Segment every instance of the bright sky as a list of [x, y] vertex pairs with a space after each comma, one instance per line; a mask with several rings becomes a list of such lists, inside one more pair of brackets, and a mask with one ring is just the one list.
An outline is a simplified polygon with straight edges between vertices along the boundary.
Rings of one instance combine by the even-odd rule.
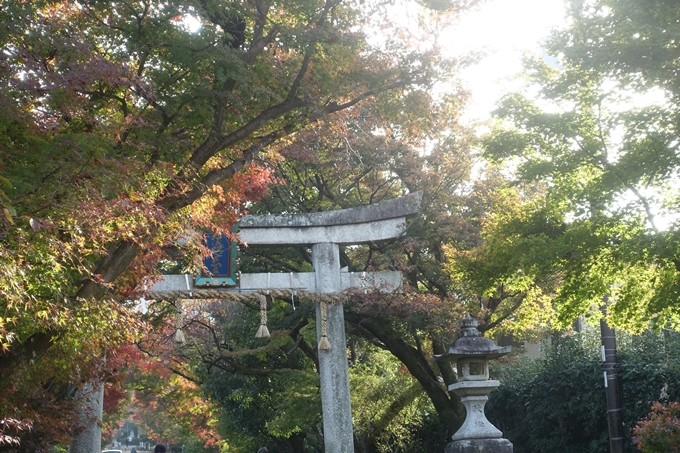
[[[455, 55], [475, 50], [486, 50], [489, 54], [480, 63], [468, 69], [463, 77], [465, 82], [472, 92], [472, 100], [463, 119], [470, 122], [487, 120], [497, 101], [505, 93], [515, 91], [522, 87], [522, 80], [512, 78], [521, 71], [521, 56], [525, 50], [541, 53], [541, 41], [545, 39], [553, 28], [562, 27], [565, 23], [565, 16], [563, 0], [489, 0], [488, 3], [464, 16], [449, 41], [451, 45], [450, 52]], [[633, 98], [632, 102], [639, 107], [646, 105], [659, 105], [665, 102], [664, 93], [660, 90], [652, 90], [641, 97]], [[655, 224], [661, 230], [665, 230], [680, 217], [678, 213], [660, 211], [655, 213]], [[650, 190], [644, 193], [653, 203], [659, 195]], [[633, 197], [629, 194], [621, 198], [621, 206], [632, 201]], [[630, 104], [624, 104], [621, 108], [629, 108]]]
[[517, 90], [521, 85], [520, 81], [511, 79], [521, 70], [521, 60], [522, 52], [527, 50], [540, 52], [540, 42], [548, 36], [551, 29], [563, 25], [565, 18], [563, 0], [489, 0], [485, 5], [466, 14], [447, 41], [451, 42], [450, 52], [455, 55], [475, 50], [484, 50], [489, 54], [483, 61], [466, 71], [463, 78], [472, 91], [473, 97], [465, 119], [471, 121], [487, 119], [496, 102], [503, 93]]

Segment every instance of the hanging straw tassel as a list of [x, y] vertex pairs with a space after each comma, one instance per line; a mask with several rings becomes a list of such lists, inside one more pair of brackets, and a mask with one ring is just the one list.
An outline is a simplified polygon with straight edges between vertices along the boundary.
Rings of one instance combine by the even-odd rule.
[[327, 307], [326, 303], [322, 301], [320, 302], [321, 320], [321, 338], [318, 345], [318, 350], [330, 350], [331, 348], [330, 344], [327, 337]]
[[184, 333], [182, 329], [180, 328], [178, 328], [175, 334], [175, 342], [181, 344], [185, 344], [186, 342], [186, 338]]
[[256, 334], [256, 338], [266, 338], [270, 337], [270, 333], [267, 327], [267, 304], [265, 295], [259, 293], [258, 297], [260, 302], [260, 313], [261, 323], [259, 328]]

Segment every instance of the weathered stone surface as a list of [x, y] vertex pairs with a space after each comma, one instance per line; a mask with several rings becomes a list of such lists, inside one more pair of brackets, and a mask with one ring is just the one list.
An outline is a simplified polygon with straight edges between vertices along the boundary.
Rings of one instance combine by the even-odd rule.
[[[347, 348], [344, 324], [344, 317], [343, 308], [341, 304], [327, 306], [327, 317], [326, 322], [327, 338], [330, 343], [330, 349], [326, 350], [318, 349], [319, 369], [322, 400], [324, 442], [326, 453], [353, 453], [353, 435], [349, 380], [347, 362]], [[313, 263], [315, 271], [317, 291], [321, 293], [333, 293], [341, 290], [339, 249], [337, 244], [324, 243], [314, 245], [312, 252]], [[322, 319], [319, 305], [317, 308], [317, 340], [321, 340]]]
[[506, 439], [499, 438], [501, 439], [475, 439], [459, 440], [448, 444], [445, 449], [445, 453], [513, 453], [513, 446], [511, 442]]
[[499, 347], [490, 339], [483, 337], [481, 333], [477, 328], [478, 325], [476, 320], [467, 315], [461, 324], [461, 330], [458, 339], [451, 345], [446, 353], [435, 357], [436, 361], [456, 361], [462, 358], [481, 357], [488, 359], [493, 359], [508, 354], [511, 350], [511, 346], [503, 347]]
[[[423, 192], [419, 192], [398, 198], [366, 206], [333, 211], [297, 214], [246, 216], [240, 220], [241, 228], [316, 227], [321, 226], [344, 225], [367, 223], [413, 215], [419, 211]], [[329, 241], [337, 243], [337, 241]]]
[[76, 395], [76, 397], [82, 406], [80, 413], [81, 420], [86, 426], [85, 430], [72, 438], [70, 448], [70, 453], [91, 453], [101, 451], [101, 440], [102, 432], [100, 427], [103, 411], [104, 385], [98, 383], [95, 387], [90, 383], [86, 383]]
[[493, 438], [501, 438], [503, 433], [490, 423], [487, 419], [484, 412], [484, 407], [489, 398], [485, 395], [483, 396], [466, 396], [461, 398], [461, 401], [465, 407], [467, 412], [466, 418], [460, 429], [453, 435], [452, 440], [488, 439]]
[[502, 432], [490, 423], [485, 416], [484, 408], [488, 400], [488, 395], [492, 390], [500, 385], [500, 382], [496, 380], [487, 380], [485, 381], [462, 381], [449, 386], [449, 390], [455, 392], [461, 399], [462, 404], [466, 407], [466, 418], [463, 424], [452, 438], [453, 440], [502, 438]]
[[343, 245], [350, 244], [359, 244], [390, 239], [402, 235], [406, 230], [407, 225], [405, 216], [366, 223], [343, 225], [313, 226], [268, 227], [265, 234], [263, 228], [255, 228], [242, 226], [238, 234], [240, 239], [249, 246], [270, 246], [274, 245], [285, 246], [291, 246], [312, 245], [317, 243], [330, 242]]
[[[323, 292], [318, 289], [315, 273], [309, 272], [305, 273], [293, 273], [291, 282], [291, 275], [287, 273], [265, 273], [241, 274], [238, 287], [211, 287], [211, 289], [226, 293], [224, 297], [228, 299], [228, 293], [238, 292], [259, 291], [265, 289], [294, 289], [312, 292]], [[340, 291], [352, 288], [365, 288], [371, 291], [375, 289], [385, 292], [397, 291], [402, 285], [402, 276], [399, 271], [361, 272], [340, 272]], [[195, 286], [194, 276], [176, 275], [165, 275], [150, 288], [149, 293], [157, 297], [162, 297], [164, 293], [173, 293], [179, 291], [186, 292], [183, 298], [190, 299], [189, 292], [195, 292], [204, 288]]]
[[500, 381], [496, 380], [488, 380], [484, 381], [462, 381], [449, 385], [448, 390], [456, 393], [461, 398], [469, 396], [486, 396], [496, 388], [500, 386]]
[[422, 192], [379, 203], [350, 209], [302, 214], [246, 216], [240, 220], [239, 239], [251, 246], [270, 246], [274, 245], [287, 246], [311, 245], [321, 243], [333, 243], [342, 245], [359, 244], [395, 238], [406, 232], [406, 219], [419, 211]]

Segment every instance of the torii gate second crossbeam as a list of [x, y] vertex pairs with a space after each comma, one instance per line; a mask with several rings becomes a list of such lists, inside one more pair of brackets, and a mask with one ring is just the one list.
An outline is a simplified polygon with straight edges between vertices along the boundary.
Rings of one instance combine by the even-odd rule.
[[[261, 291], [265, 289], [310, 289], [319, 294], [339, 293], [351, 287], [360, 287], [369, 283], [381, 286], [383, 290], [396, 290], [401, 284], [400, 272], [382, 272], [372, 273], [366, 278], [354, 278], [352, 273], [341, 272], [338, 246], [360, 244], [396, 238], [406, 233], [407, 218], [419, 212], [422, 193], [416, 193], [384, 202], [361, 207], [334, 211], [303, 214], [247, 216], [241, 220], [239, 235], [242, 241], [250, 246], [312, 246], [313, 273], [280, 274], [241, 274], [238, 288], [215, 288], [214, 291], [227, 292]], [[319, 359], [325, 453], [353, 453], [353, 437], [343, 304], [332, 304], [327, 307], [325, 322], [330, 349], [319, 349]], [[150, 290], [150, 296], [156, 298], [187, 291], [201, 293], [185, 276], [165, 276], [165, 280], [159, 282]], [[322, 320], [321, 307], [317, 305], [317, 338], [322, 339]]]

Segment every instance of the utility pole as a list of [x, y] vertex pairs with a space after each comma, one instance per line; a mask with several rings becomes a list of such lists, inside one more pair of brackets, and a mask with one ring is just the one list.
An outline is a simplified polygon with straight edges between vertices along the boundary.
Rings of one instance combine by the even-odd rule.
[[605, 306], [602, 308], [603, 316], [600, 322], [601, 332], [603, 370], [608, 419], [610, 442], [610, 449], [611, 453], [624, 453], [624, 448], [623, 423], [621, 409], [621, 385], [618, 373], [618, 362], [616, 354], [616, 344], [615, 331], [608, 324], [605, 319], [607, 303], [610, 297], [605, 295]]

